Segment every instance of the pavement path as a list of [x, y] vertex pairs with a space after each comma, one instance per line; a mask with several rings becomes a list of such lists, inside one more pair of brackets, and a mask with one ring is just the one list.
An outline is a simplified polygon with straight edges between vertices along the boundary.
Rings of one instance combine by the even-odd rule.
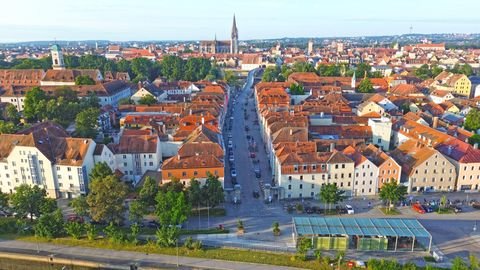
[[90, 248], [74, 246], [69, 246], [40, 243], [35, 243], [12, 240], [4, 240], [0, 242], [0, 252], [5, 252], [21, 254], [29, 254], [33, 256], [44, 256], [47, 261], [52, 255], [54, 259], [61, 258], [71, 260], [80, 260], [94, 262], [104, 265], [109, 265], [113, 268], [128, 269], [130, 265], [135, 264], [140, 268], [150, 268], [159, 267], [159, 269], [172, 268], [178, 264], [181, 269], [222, 269], [245, 270], [289, 270], [297, 268], [276, 266], [260, 264], [248, 263], [187, 257], [179, 257], [167, 255], [153, 254], [147, 254], [138, 252], [122, 251], [117, 251], [105, 249]]

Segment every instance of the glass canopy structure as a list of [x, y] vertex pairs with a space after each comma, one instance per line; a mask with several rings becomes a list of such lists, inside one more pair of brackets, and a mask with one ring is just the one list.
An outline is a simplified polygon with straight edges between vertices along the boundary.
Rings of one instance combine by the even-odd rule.
[[299, 238], [312, 238], [312, 243], [314, 248], [325, 249], [346, 249], [395, 251], [400, 250], [409, 250], [414, 251], [416, 248], [430, 251], [432, 243], [432, 235], [415, 219], [401, 219], [391, 218], [387, 219], [379, 218], [361, 218], [319, 217], [293, 217], [293, 236], [296, 241]]

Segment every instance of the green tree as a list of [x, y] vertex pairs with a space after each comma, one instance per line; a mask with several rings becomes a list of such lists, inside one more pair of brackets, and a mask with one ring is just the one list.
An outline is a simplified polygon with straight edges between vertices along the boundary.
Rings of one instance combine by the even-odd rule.
[[209, 173], [205, 183], [205, 184], [202, 188], [205, 202], [206, 201], [208, 201], [208, 206], [214, 208], [224, 201], [225, 197], [221, 182], [218, 180], [218, 176], [213, 175]]
[[5, 210], [9, 208], [9, 195], [8, 193], [4, 193], [0, 191], [0, 210]]
[[89, 108], [82, 111], [76, 116], [75, 120], [76, 128], [76, 132], [77, 136], [84, 138], [95, 138], [97, 135], [97, 123], [99, 115], [99, 110], [95, 108]]
[[289, 88], [290, 90], [290, 94], [293, 95], [303, 95], [305, 94], [305, 90], [302, 84], [298, 84], [294, 83], [292, 84], [291, 84]]
[[91, 180], [96, 179], [102, 179], [108, 176], [114, 175], [111, 169], [106, 162], [98, 162], [100, 163], [96, 163], [90, 173], [89, 176]]
[[235, 87], [239, 87], [240, 85], [238, 78], [234, 71], [230, 70], [226, 70], [224, 73], [224, 80], [231, 86]]
[[181, 192], [184, 190], [184, 186], [183, 184], [178, 178], [172, 177], [171, 181], [161, 185], [158, 190], [164, 193], [165, 193], [169, 191], [177, 192]]
[[423, 80], [425, 80], [432, 77], [432, 72], [427, 64], [424, 64], [415, 70], [415, 76]]
[[18, 129], [16, 125], [12, 122], [8, 122], [1, 120], [0, 121], [0, 134], [11, 134], [16, 133]]
[[440, 199], [440, 206], [438, 210], [439, 210], [440, 213], [441, 209], [445, 208], [447, 205], [447, 198], [444, 194]]
[[308, 251], [312, 248], [312, 243], [311, 239], [307, 238], [301, 238], [298, 240], [297, 247], [297, 255], [300, 259], [305, 260], [306, 260], [306, 256]]
[[123, 219], [125, 208], [124, 204], [128, 191], [128, 187], [116, 177], [112, 175], [109, 175], [103, 178], [96, 178], [91, 181], [89, 186], [90, 192], [87, 197], [87, 202], [89, 206], [92, 219], [96, 221], [102, 221], [113, 222], [119, 225]]
[[51, 239], [61, 236], [63, 233], [64, 223], [62, 214], [60, 209], [57, 209], [55, 212], [42, 215], [38, 220], [38, 221], [34, 227], [35, 232], [35, 236], [44, 238]]
[[462, 258], [458, 257], [455, 257], [452, 262], [451, 270], [468, 270], [468, 266], [467, 266], [466, 262], [464, 262]]
[[85, 227], [82, 223], [76, 222], [66, 222], [65, 225], [65, 232], [73, 238], [76, 239], [80, 239], [84, 233], [85, 231]]
[[5, 115], [5, 119], [13, 123], [14, 124], [18, 124], [20, 121], [20, 115], [16, 108], [13, 104], [8, 104], [6, 107], [4, 115]]
[[480, 129], [480, 112], [478, 109], [474, 108], [472, 108], [467, 115], [465, 119], [464, 126], [464, 128], [470, 131], [475, 131], [479, 129]]
[[159, 190], [157, 182], [153, 177], [147, 176], [144, 181], [142, 188], [140, 189], [139, 196], [140, 201], [144, 203], [146, 207], [154, 206], [155, 204], [155, 199], [157, 194]]
[[75, 78], [75, 85], [95, 85], [95, 80], [93, 80], [90, 76], [86, 75], [80, 75]]
[[144, 203], [143, 202], [139, 200], [134, 200], [136, 201], [131, 202], [129, 208], [129, 218], [130, 222], [137, 224], [141, 222], [143, 219], [143, 218], [147, 211], [146, 212], [146, 207]]
[[43, 189], [41, 189], [37, 186], [32, 186], [25, 184], [23, 184], [15, 188], [15, 192], [11, 196], [11, 204], [15, 212], [16, 212], [21, 216], [26, 216], [27, 214], [30, 216], [30, 220], [33, 221], [33, 217], [35, 216], [39, 217], [41, 212], [41, 207], [46, 199], [46, 191]]
[[358, 88], [358, 92], [363, 93], [370, 93], [374, 92], [373, 84], [369, 78], [364, 78], [360, 83]]
[[431, 67], [431, 71], [432, 75], [431, 73], [432, 78], [434, 78], [438, 76], [442, 71], [443, 73], [443, 68], [440, 67], [436, 65], [435, 65]]
[[473, 73], [473, 68], [468, 64], [461, 64], [463, 65], [456, 64], [453, 69], [450, 70], [450, 72], [459, 74], [463, 74], [467, 76], [468, 77], [472, 75]]
[[127, 60], [123, 59], [119, 61], [118, 61], [116, 65], [117, 67], [117, 71], [120, 72], [128, 72], [130, 74], [132, 72], [131, 69], [131, 63]]
[[262, 77], [262, 81], [265, 82], [273, 82], [278, 80], [278, 77], [281, 71], [279, 67], [277, 66], [270, 66], [265, 69], [263, 74]]
[[328, 204], [328, 208], [330, 211], [331, 207], [331, 204], [335, 204], [343, 200], [345, 191], [341, 190], [339, 190], [337, 186], [334, 184], [330, 183], [321, 186], [319, 195], [321, 200], [325, 203]]
[[130, 232], [129, 239], [130, 237], [130, 242], [136, 245], [138, 242], [138, 236], [140, 232], [140, 225], [139, 227], [138, 223], [135, 223], [130, 226]]
[[69, 202], [69, 206], [73, 208], [74, 213], [79, 216], [84, 217], [88, 215], [88, 213], [89, 207], [85, 196], [79, 196], [73, 199]]
[[111, 243], [121, 243], [125, 240], [125, 236], [123, 232], [112, 222], [110, 222], [108, 226], [103, 229], [103, 231], [106, 236]]
[[190, 206], [187, 201], [183, 192], [166, 191], [166, 193], [162, 192], [159, 192], [156, 197], [157, 206], [156, 207], [156, 215], [158, 216], [160, 224], [161, 224], [156, 233], [157, 239], [157, 243], [161, 246], [172, 246], [178, 241], [179, 229], [177, 226], [185, 222], [190, 211]]
[[476, 144], [480, 144], [480, 136], [479, 134], [475, 134], [473, 135], [469, 138], [468, 139], [469, 144], [473, 145]]
[[58, 208], [56, 200], [52, 198], [45, 198], [40, 206], [40, 214], [52, 213], [53, 212], [57, 210]]
[[157, 102], [156, 98], [152, 95], [146, 95], [144, 96], [139, 99], [138, 104], [145, 105], [152, 105], [157, 103]]
[[187, 195], [190, 205], [198, 207], [202, 204], [203, 198], [204, 197], [202, 188], [201, 187], [201, 183], [197, 180], [193, 178], [193, 179], [190, 180], [190, 184], [187, 189]]
[[469, 257], [469, 261], [470, 267], [469, 265], [469, 270], [479, 270], [480, 268], [480, 264], [478, 259], [474, 254], [470, 253], [468, 259]]
[[[371, 68], [371, 66], [369, 64], [365, 63], [361, 63], [357, 65], [354, 71], [355, 71], [357, 78], [362, 77], [369, 77], [370, 72]], [[352, 74], [353, 76], [353, 73]]]
[[407, 187], [402, 185], [398, 185], [398, 184], [396, 180], [392, 178], [389, 182], [384, 184], [381, 189], [379, 195], [382, 200], [387, 201], [388, 201], [388, 211], [390, 211], [392, 205], [400, 201], [404, 200], [405, 195], [407, 194]]
[[119, 100], [118, 104], [121, 105], [125, 105], [132, 104], [132, 100], [131, 102], [130, 98], [123, 98]]
[[[62, 97], [64, 101], [69, 102], [76, 102], [80, 101], [78, 99], [77, 92], [73, 91], [70, 87], [61, 87], [53, 92], [56, 99], [57, 98]], [[79, 79], [77, 78], [82, 77], [80, 76], [76, 78]], [[91, 77], [86, 76], [89, 78]]]
[[42, 102], [46, 104], [46, 100], [48, 99], [44, 91], [39, 88], [41, 87], [33, 87], [32, 89], [25, 94], [24, 104], [24, 108], [23, 113], [25, 118], [29, 120], [39, 120], [44, 119], [38, 116], [41, 115], [42, 110], [44, 110], [45, 106], [41, 104]]

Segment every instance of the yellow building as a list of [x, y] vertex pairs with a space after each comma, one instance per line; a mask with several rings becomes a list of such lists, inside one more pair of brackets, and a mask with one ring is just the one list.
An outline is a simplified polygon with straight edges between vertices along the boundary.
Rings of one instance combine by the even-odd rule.
[[446, 90], [462, 96], [470, 97], [471, 87], [471, 82], [466, 75], [462, 74], [455, 74], [448, 72], [444, 71], [437, 76], [434, 81], [432, 85], [435, 89], [442, 90]]

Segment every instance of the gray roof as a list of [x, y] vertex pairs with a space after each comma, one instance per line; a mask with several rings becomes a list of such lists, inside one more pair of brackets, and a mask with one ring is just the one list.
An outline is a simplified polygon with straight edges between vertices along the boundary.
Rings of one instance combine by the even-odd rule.
[[415, 219], [402, 219], [362, 218], [347, 218], [329, 217], [325, 218], [319, 217], [294, 217], [293, 221], [295, 228], [295, 232], [300, 236], [326, 235], [373, 236], [407, 237], [424, 238], [431, 238], [431, 234]]

